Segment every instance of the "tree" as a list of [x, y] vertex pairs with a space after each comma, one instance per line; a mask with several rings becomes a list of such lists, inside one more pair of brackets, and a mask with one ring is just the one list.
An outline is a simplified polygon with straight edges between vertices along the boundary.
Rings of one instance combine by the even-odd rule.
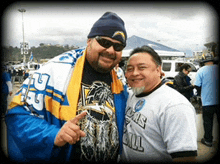
[[44, 43], [40, 43], [40, 45], [39, 43], [40, 47], [44, 46]]

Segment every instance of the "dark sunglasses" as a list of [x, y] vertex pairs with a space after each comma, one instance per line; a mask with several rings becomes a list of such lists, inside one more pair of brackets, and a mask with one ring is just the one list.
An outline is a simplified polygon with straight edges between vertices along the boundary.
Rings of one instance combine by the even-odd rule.
[[105, 48], [109, 48], [109, 47], [113, 46], [114, 50], [117, 51], [122, 51], [124, 49], [125, 45], [124, 44], [114, 43], [106, 39], [99, 37], [101, 36], [96, 36], [95, 38], [100, 45]]

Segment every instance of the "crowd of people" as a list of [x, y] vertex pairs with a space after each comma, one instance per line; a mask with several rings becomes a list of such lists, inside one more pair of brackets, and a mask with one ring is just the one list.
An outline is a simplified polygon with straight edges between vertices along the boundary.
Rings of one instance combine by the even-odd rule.
[[217, 66], [210, 63], [213, 59], [208, 57], [203, 61], [207, 64], [198, 71], [195, 84], [190, 84], [190, 78], [186, 75], [190, 72], [190, 68], [187, 64], [182, 65], [179, 74], [175, 77], [173, 87], [163, 84], [162, 79], [164, 74], [161, 67], [162, 61], [159, 55], [149, 46], [136, 47], [131, 53], [124, 72], [118, 67], [122, 57], [122, 51], [126, 46], [127, 34], [124, 22], [116, 13], [106, 12], [93, 25], [87, 37], [87, 47], [70, 51], [62, 54], [51, 60], [34, 73], [32, 77], [25, 80], [13, 99], [5, 117], [8, 135], [8, 153], [10, 159], [20, 162], [80, 162], [84, 163], [91, 162], [103, 163], [118, 162], [126, 163], [167, 162], [177, 161], [188, 162], [195, 161], [198, 149], [197, 144], [196, 112], [189, 100], [192, 95], [192, 89], [196, 88], [201, 93], [205, 134], [202, 143], [208, 146], [212, 146], [212, 126], [211, 121], [219, 106], [217, 90], [218, 85]]
[[20, 84], [24, 82], [23, 81], [29, 76], [29, 69], [24, 69], [20, 68], [16, 69], [12, 67], [8, 68], [5, 66], [6, 68], [6, 70], [10, 76], [10, 78], [13, 85], [15, 82], [16, 81], [18, 81]]
[[2, 92], [1, 96], [3, 101], [2, 102], [2, 108], [1, 113], [3, 117], [7, 109], [8, 105], [8, 96], [12, 96], [13, 85], [15, 84], [15, 80], [16, 82], [17, 80], [20, 85], [29, 75], [29, 71], [28, 69], [24, 70], [20, 69], [22, 68], [16, 69], [15, 69], [12, 67], [8, 67], [5, 65], [3, 65], [2, 68], [2, 76], [1, 80], [2, 86]]

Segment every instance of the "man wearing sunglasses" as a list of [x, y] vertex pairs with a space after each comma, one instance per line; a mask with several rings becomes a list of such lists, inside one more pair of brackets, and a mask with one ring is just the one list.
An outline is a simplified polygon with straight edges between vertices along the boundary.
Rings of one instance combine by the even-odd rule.
[[10, 109], [6, 116], [6, 121], [8, 133], [8, 151], [10, 159], [20, 162], [34, 162], [38, 161], [61, 162], [65, 162], [72, 161], [77, 162], [81, 161], [100, 162], [109, 162], [117, 160], [117, 154], [121, 152], [124, 117], [124, 112], [127, 96], [126, 88], [118, 78], [113, 68], [121, 61], [122, 51], [126, 44], [127, 36], [123, 21], [116, 13], [106, 12], [93, 26], [88, 36], [87, 45], [86, 49], [77, 49], [62, 54], [52, 59], [31, 76], [25, 80], [21, 88], [17, 93], [10, 105]]
[[87, 55], [86, 58], [91, 66], [98, 72], [103, 73], [107, 73], [109, 72], [121, 61], [122, 51], [125, 46], [125, 44], [122, 44], [120, 41], [103, 36], [97, 36], [94, 38], [89, 38], [87, 42], [88, 47], [87, 51]]

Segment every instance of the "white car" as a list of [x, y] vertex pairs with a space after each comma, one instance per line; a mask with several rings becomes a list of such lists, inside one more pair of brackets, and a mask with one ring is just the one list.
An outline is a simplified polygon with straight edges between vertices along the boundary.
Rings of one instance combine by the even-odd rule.
[[165, 74], [165, 75], [164, 79], [165, 78], [173, 80], [175, 76], [179, 73], [179, 69], [182, 64], [186, 63], [190, 65], [192, 69], [192, 70], [188, 75], [191, 79], [191, 84], [194, 84], [195, 78], [197, 72], [197, 68], [196, 67], [193, 63], [189, 62], [180, 61], [174, 60], [162, 60], [162, 69]]

